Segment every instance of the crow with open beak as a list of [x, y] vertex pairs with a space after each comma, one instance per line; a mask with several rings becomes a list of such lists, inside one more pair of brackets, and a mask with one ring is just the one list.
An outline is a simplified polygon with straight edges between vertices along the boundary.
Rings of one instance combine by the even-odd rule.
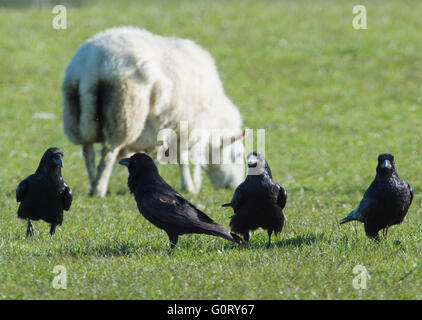
[[20, 203], [17, 214], [19, 218], [27, 220], [27, 236], [33, 236], [33, 228], [30, 220], [43, 220], [50, 224], [50, 235], [54, 235], [56, 226], [62, 224], [63, 218], [63, 210], [69, 211], [72, 201], [72, 192], [70, 188], [62, 178], [61, 173], [61, 169], [63, 166], [63, 151], [57, 148], [49, 148], [44, 154], [35, 173], [29, 176], [19, 183], [16, 192], [16, 200]]
[[243, 235], [249, 249], [249, 232], [260, 227], [267, 230], [269, 240], [267, 246], [270, 247], [272, 233], [278, 234], [282, 230], [284, 223], [284, 216], [283, 212], [287, 199], [287, 192], [277, 182], [273, 180], [270, 168], [267, 162], [262, 154], [258, 152], [252, 152], [247, 156], [248, 174], [244, 182], [239, 185], [235, 191], [230, 203], [223, 204], [222, 207], [232, 207], [235, 213], [231, 218], [230, 226], [232, 231]]
[[413, 200], [413, 192], [411, 187], [406, 180], [400, 179], [396, 171], [393, 154], [381, 154], [378, 158], [378, 164], [376, 170], [376, 177], [364, 194], [364, 196], [357, 207], [346, 217], [341, 220], [340, 224], [355, 220], [364, 223], [365, 231], [367, 236], [379, 241], [379, 237], [378, 232], [383, 229], [386, 237], [389, 226], [400, 224], [404, 219]]

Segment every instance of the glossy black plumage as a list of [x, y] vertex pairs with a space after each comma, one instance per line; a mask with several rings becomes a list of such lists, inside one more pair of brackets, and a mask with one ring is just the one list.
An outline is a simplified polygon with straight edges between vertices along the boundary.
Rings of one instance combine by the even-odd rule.
[[172, 249], [177, 244], [179, 235], [194, 233], [213, 235], [218, 236], [230, 241], [241, 243], [241, 239], [237, 235], [233, 234], [225, 227], [216, 223], [204, 213], [198, 209], [174, 190], [171, 186], [166, 183], [159, 174], [156, 166], [151, 158], [147, 155], [143, 153], [138, 153], [129, 158], [120, 160], [119, 163], [128, 167], [129, 172], [128, 185], [130, 190], [134, 195], [139, 210], [146, 219], [157, 227], [164, 230], [168, 234]]
[[61, 172], [63, 152], [57, 148], [49, 148], [44, 154], [35, 173], [20, 182], [16, 190], [16, 201], [20, 203], [17, 214], [19, 219], [27, 219], [28, 223], [27, 232], [27, 236], [33, 234], [33, 229], [30, 220], [43, 220], [50, 224], [50, 234], [53, 235], [57, 225], [61, 225], [63, 220], [63, 210], [68, 211], [72, 202], [72, 191], [62, 178]]
[[385, 235], [389, 227], [401, 223], [405, 217], [412, 202], [413, 198], [413, 190], [407, 181], [399, 178], [395, 167], [393, 154], [381, 154], [378, 158], [378, 164], [376, 170], [376, 176], [374, 180], [366, 191], [363, 198], [356, 209], [352, 210], [349, 215], [340, 221], [341, 224], [351, 221], [356, 220], [364, 223], [365, 231], [367, 236], [379, 241], [379, 237], [378, 232], [384, 228]]
[[260, 227], [267, 230], [269, 238], [268, 246], [271, 246], [271, 236], [273, 232], [277, 234], [282, 230], [284, 223], [284, 216], [283, 212], [287, 199], [287, 193], [277, 182], [273, 181], [271, 171], [268, 164], [263, 155], [258, 152], [253, 152], [248, 155], [248, 175], [243, 183], [240, 184], [235, 191], [230, 203], [224, 204], [223, 207], [232, 207], [235, 213], [231, 218], [230, 226], [232, 231], [243, 235], [244, 239], [249, 247], [249, 232]]

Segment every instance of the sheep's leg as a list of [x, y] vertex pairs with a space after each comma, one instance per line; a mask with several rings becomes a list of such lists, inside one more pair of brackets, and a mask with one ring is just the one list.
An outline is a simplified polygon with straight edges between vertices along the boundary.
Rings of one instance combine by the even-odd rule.
[[124, 148], [120, 150], [118, 155], [118, 159], [125, 158], [129, 158], [135, 154], [136, 153], [132, 151], [128, 148]]
[[195, 164], [194, 169], [193, 176], [193, 180], [196, 193], [198, 193], [201, 187], [202, 181], [202, 171], [201, 164]]
[[386, 239], [387, 238], [388, 232], [388, 228], [390, 227], [387, 227], [383, 229], [383, 235]]
[[192, 193], [196, 193], [195, 187], [191, 177], [189, 166], [189, 164], [180, 164], [179, 167], [180, 167], [181, 177], [181, 189], [185, 191], [185, 190]]
[[86, 144], [88, 145], [83, 145], [82, 149], [85, 162], [88, 174], [90, 185], [90, 192], [92, 193], [95, 180], [96, 176], [95, 159], [95, 153], [93, 144]]
[[181, 189], [185, 191], [185, 190], [192, 193], [195, 193], [195, 187], [193, 182], [192, 179], [189, 166], [189, 151], [186, 147], [186, 150], [181, 150], [180, 153], [180, 160], [179, 165], [181, 176]]
[[108, 183], [112, 170], [118, 154], [119, 154], [120, 148], [117, 148], [104, 145], [102, 152], [102, 157], [98, 167], [97, 174], [91, 194], [103, 197], [106, 195]]
[[192, 147], [191, 151], [193, 159], [194, 166], [193, 171], [193, 181], [195, 192], [193, 193], [198, 193], [201, 187], [202, 181], [202, 163], [204, 163], [203, 158], [204, 157], [201, 152], [201, 148], [203, 147], [203, 143], [197, 143]]

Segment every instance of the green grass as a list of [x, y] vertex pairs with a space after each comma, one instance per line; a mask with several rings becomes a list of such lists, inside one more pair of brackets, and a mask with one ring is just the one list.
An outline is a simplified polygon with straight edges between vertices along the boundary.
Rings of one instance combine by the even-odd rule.
[[[422, 183], [421, 140], [422, 112], [421, 84], [422, 80], [422, 3], [418, 1], [361, 1], [368, 9], [368, 29], [359, 31], [352, 29], [354, 1], [150, 1], [139, 2], [105, 1], [67, 7], [68, 30], [53, 30], [51, 6], [38, 9], [8, 6], [0, 7], [0, 147], [0, 299], [330, 299], [422, 299], [422, 224], [421, 191]], [[250, 251], [220, 239], [203, 235], [182, 235], [176, 250], [170, 254], [168, 239], [164, 232], [152, 226], [140, 215], [126, 185], [127, 173], [122, 167], [115, 167], [110, 183], [110, 194], [106, 199], [88, 198], [88, 180], [79, 146], [71, 145], [64, 135], [61, 120], [61, 83], [65, 68], [79, 45], [92, 35], [108, 27], [120, 25], [135, 25], [160, 34], [191, 38], [210, 51], [215, 58], [228, 95], [239, 107], [248, 128], [266, 128], [266, 155], [276, 180], [287, 189], [286, 227], [270, 249], [266, 249], [267, 233], [261, 229], [252, 233]], [[415, 199], [403, 224], [390, 228], [389, 237], [377, 245], [365, 236], [362, 225], [338, 225], [338, 220], [355, 207], [374, 176], [377, 156], [384, 151], [394, 153], [399, 175], [408, 180], [415, 190]], [[26, 223], [16, 218], [15, 190], [18, 182], [34, 171], [43, 152], [50, 146], [58, 146], [65, 151], [63, 176], [74, 191], [74, 203], [53, 238], [48, 237], [49, 226], [42, 222], [34, 222], [35, 234], [32, 239], [25, 239]], [[205, 178], [204, 185], [199, 196], [186, 195], [194, 204], [206, 206], [205, 211], [216, 221], [228, 225], [231, 211], [219, 207], [233, 196], [230, 190], [214, 190]], [[370, 275], [367, 290], [353, 290], [353, 267], [358, 264], [365, 265]], [[53, 269], [57, 264], [67, 267], [68, 281], [66, 291], [52, 288]], [[169, 183], [179, 189], [179, 172], [176, 166], [161, 166], [160, 171]], [[33, 118], [36, 112], [52, 113], [57, 117], [53, 120]]]

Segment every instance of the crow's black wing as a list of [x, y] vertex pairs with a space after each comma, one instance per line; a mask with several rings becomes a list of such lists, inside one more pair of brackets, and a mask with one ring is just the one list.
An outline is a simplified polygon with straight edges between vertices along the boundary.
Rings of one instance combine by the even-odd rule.
[[356, 220], [362, 221], [372, 212], [378, 208], [383, 201], [382, 198], [382, 193], [383, 187], [376, 183], [376, 180], [374, 180], [365, 192], [363, 197], [358, 206], [355, 210], [357, 210], [357, 216], [361, 219]]
[[148, 211], [148, 214], [153, 215], [155, 219], [163, 223], [169, 223], [173, 225], [185, 228], [194, 227], [204, 227], [204, 224], [215, 224], [215, 222], [204, 213], [195, 207], [195, 206], [178, 194], [171, 195], [165, 192], [162, 193], [156, 191], [152, 192], [148, 192], [143, 194], [140, 200], [140, 206], [142, 210]]
[[377, 208], [378, 204], [378, 202], [376, 198], [372, 198], [368, 195], [369, 193], [370, 192], [365, 192], [364, 196], [357, 207], [349, 213], [349, 215], [342, 219], [341, 218], [340, 224], [355, 220], [362, 222], [364, 222], [367, 217], [373, 210]]
[[238, 210], [241, 206], [245, 198], [245, 193], [243, 190], [244, 186], [243, 184], [245, 183], [242, 183], [236, 188], [230, 203], [225, 204], [221, 205], [224, 207], [228, 206], [232, 207], [234, 211]]
[[359, 204], [357, 208], [357, 216], [359, 217], [358, 221], [364, 221], [365, 218], [379, 206], [379, 202], [378, 199], [370, 197], [365, 193], [364, 197], [362, 199]]
[[73, 198], [72, 190], [70, 188], [63, 180], [64, 184], [64, 190], [62, 193], [63, 209], [67, 212], [70, 208]]
[[[191, 203], [184, 198], [179, 194], [176, 194], [178, 212], [180, 214], [186, 215], [189, 219], [193, 218], [195, 220], [199, 220], [200, 222], [209, 223], [215, 224], [215, 222], [203, 212], [197, 208]], [[180, 212], [178, 211], [181, 210]]]
[[403, 180], [405, 184], [409, 190], [410, 194], [410, 199], [409, 206], [410, 206], [413, 200], [414, 194], [413, 195], [413, 190], [409, 183], [407, 181]]
[[285, 206], [287, 201], [287, 194], [286, 190], [282, 187], [281, 187], [279, 183], [275, 182], [279, 190], [277, 200], [277, 202], [282, 210]]
[[16, 190], [16, 200], [17, 202], [21, 202], [24, 198], [27, 193], [29, 187], [29, 183], [26, 178], [25, 180], [21, 181], [18, 186]]

